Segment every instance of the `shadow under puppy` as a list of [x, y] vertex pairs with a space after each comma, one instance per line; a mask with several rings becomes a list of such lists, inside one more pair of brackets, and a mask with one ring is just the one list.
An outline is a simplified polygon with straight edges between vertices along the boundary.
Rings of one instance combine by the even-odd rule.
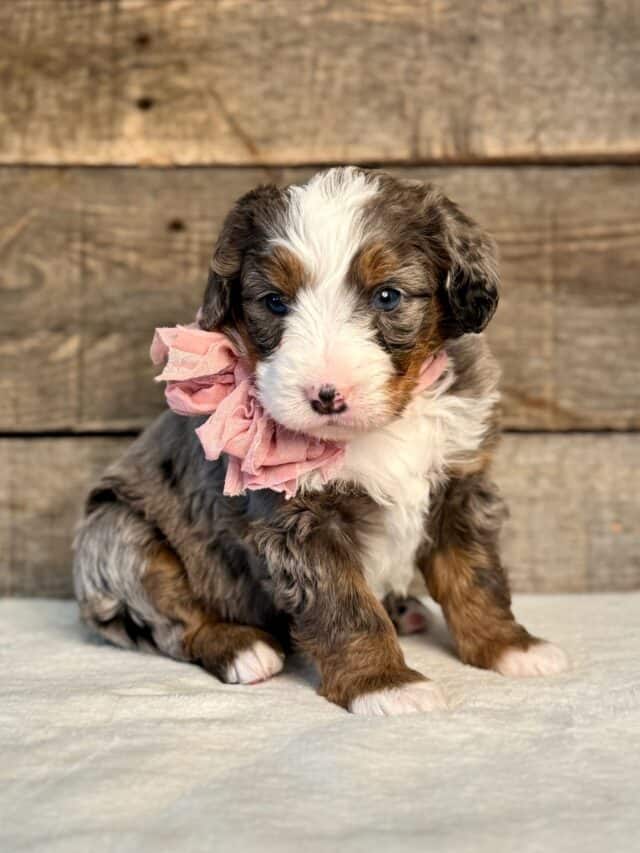
[[[225, 682], [251, 683], [273, 676], [283, 667], [284, 648], [297, 647], [316, 661], [324, 697], [358, 714], [397, 714], [445, 707], [441, 689], [405, 663], [385, 601], [393, 614], [418, 573], [442, 609], [462, 661], [517, 677], [559, 672], [568, 665], [561, 649], [531, 636], [514, 618], [497, 540], [505, 510], [487, 474], [498, 437], [498, 369], [481, 334], [499, 302], [494, 243], [435, 187], [349, 166], [321, 172], [303, 186], [261, 187], [243, 196], [228, 214], [214, 252], [199, 323], [200, 329], [224, 333], [245, 361], [258, 402], [278, 428], [340, 449], [340, 463], [330, 474], [319, 468], [300, 474], [290, 495], [254, 484], [240, 495], [224, 494], [229, 455], [207, 462], [194, 428], [206, 420], [166, 412], [151, 425], [91, 491], [75, 543], [75, 589], [84, 619], [116, 644], [154, 649], [181, 660], [196, 662]], [[421, 385], [426, 364], [433, 373], [427, 387]]]

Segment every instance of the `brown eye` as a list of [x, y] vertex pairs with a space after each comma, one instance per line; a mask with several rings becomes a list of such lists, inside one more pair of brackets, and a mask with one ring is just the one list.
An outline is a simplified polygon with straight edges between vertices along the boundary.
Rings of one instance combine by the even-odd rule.
[[401, 300], [402, 296], [401, 292], [395, 288], [391, 287], [383, 286], [375, 292], [372, 302], [373, 307], [379, 310], [387, 312], [392, 311], [398, 306]]

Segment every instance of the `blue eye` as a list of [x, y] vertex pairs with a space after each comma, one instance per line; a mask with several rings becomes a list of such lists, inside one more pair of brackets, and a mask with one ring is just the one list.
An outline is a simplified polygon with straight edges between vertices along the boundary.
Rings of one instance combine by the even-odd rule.
[[373, 307], [379, 310], [387, 312], [394, 310], [400, 303], [402, 295], [400, 291], [393, 287], [383, 286], [376, 291], [372, 301]]
[[288, 312], [288, 307], [282, 298], [280, 294], [274, 293], [269, 293], [264, 300], [266, 306], [271, 313], [278, 316], [285, 316]]

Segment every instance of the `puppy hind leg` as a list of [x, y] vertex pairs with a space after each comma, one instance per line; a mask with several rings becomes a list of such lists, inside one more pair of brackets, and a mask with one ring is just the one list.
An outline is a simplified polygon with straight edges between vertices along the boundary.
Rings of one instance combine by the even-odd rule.
[[244, 683], [262, 680], [281, 670], [283, 657], [281, 647], [269, 634], [253, 627], [221, 622], [203, 608], [193, 595], [185, 569], [178, 557], [165, 543], [155, 528], [123, 504], [114, 501], [101, 504], [80, 524], [75, 542], [74, 586], [82, 617], [93, 629], [118, 646], [162, 653], [178, 660], [197, 662], [224, 681]]
[[282, 669], [284, 654], [279, 644], [271, 635], [257, 627], [220, 621], [211, 614], [206, 612], [193, 596], [184, 567], [176, 555], [164, 545], [149, 559], [142, 581], [145, 590], [157, 611], [183, 626], [182, 649], [186, 659], [201, 664], [203, 668], [223, 681], [229, 683], [253, 683], [262, 681], [276, 674]]
[[73, 569], [75, 593], [83, 620], [92, 628], [115, 645], [147, 651], [161, 652], [180, 659], [181, 639], [175, 625], [156, 611], [144, 590], [142, 579], [150, 554], [160, 546], [158, 535], [152, 526], [126, 506], [116, 500], [100, 503], [79, 525], [74, 543], [74, 558]]

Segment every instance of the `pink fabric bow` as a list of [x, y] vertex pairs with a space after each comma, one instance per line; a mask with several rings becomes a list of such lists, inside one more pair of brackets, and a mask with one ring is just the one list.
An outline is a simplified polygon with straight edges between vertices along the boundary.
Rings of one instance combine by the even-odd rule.
[[[242, 494], [247, 489], [267, 488], [283, 492], [288, 499], [296, 493], [299, 477], [316, 469], [325, 483], [336, 473], [344, 457], [344, 445], [318, 439], [288, 430], [271, 419], [258, 401], [248, 366], [240, 357], [229, 338], [218, 332], [203, 331], [194, 325], [156, 328], [150, 352], [154, 364], [167, 363], [155, 380], [167, 382], [165, 395], [171, 410], [183, 415], [211, 415], [196, 431], [208, 460], [216, 460], [223, 452], [229, 457], [223, 493], [231, 496]], [[426, 361], [422, 368], [416, 391], [422, 391], [434, 383], [446, 367], [447, 355], [442, 351]]]
[[278, 424], [267, 415], [257, 399], [250, 372], [229, 339], [221, 333], [204, 331], [194, 326], [156, 329], [151, 348], [151, 358], [156, 365], [166, 360], [166, 365], [156, 380], [168, 382], [165, 395], [171, 410], [184, 415], [210, 414], [209, 419], [196, 430], [207, 459], [216, 461], [223, 452], [229, 457], [223, 493], [238, 496], [248, 489], [268, 488], [284, 492], [287, 498], [295, 494], [300, 476], [312, 470], [320, 470], [324, 481], [330, 478], [339, 466], [344, 454], [344, 446], [292, 432]]

